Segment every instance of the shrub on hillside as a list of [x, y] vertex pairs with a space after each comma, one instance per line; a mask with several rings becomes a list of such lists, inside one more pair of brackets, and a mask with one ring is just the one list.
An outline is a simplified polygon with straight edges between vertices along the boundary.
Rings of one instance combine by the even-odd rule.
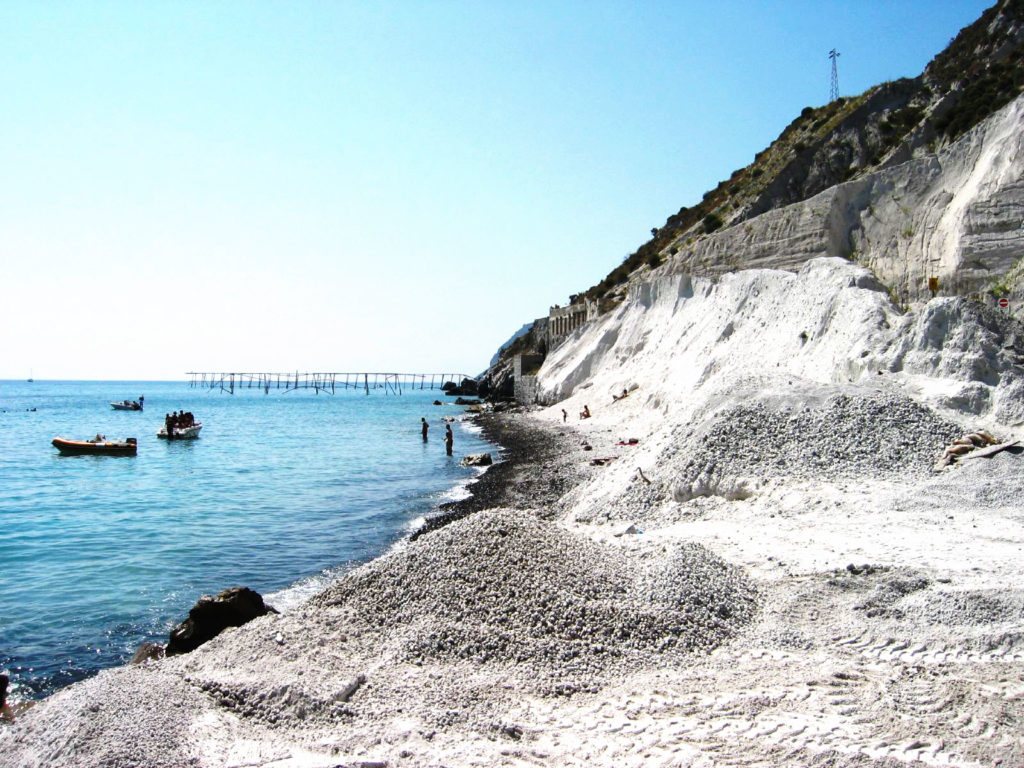
[[998, 109], [1004, 106], [1019, 94], [1024, 84], [1024, 70], [1018, 62], [994, 64], [986, 74], [965, 86], [962, 94], [955, 107], [936, 123], [937, 129], [951, 139], [956, 138]]
[[702, 222], [705, 232], [709, 234], [715, 231], [723, 226], [723, 221], [719, 216], [713, 213], [709, 213], [704, 218]]

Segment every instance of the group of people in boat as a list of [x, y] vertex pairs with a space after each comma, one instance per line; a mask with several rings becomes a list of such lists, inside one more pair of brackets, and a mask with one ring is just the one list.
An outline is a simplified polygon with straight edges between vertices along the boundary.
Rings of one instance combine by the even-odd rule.
[[187, 429], [195, 424], [194, 415], [190, 412], [175, 412], [165, 415], [165, 425], [168, 439], [173, 438], [175, 429]]

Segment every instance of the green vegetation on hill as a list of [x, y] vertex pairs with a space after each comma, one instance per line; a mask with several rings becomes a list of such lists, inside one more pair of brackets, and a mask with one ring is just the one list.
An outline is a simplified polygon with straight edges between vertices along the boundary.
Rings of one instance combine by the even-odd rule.
[[991, 114], [1004, 106], [1019, 95], [1024, 83], [1024, 0], [1006, 0], [986, 10], [975, 23], [962, 29], [946, 49], [935, 57], [926, 69], [926, 77], [934, 82], [943, 94], [959, 91], [952, 109], [936, 121], [936, 128], [949, 139], [955, 139]]

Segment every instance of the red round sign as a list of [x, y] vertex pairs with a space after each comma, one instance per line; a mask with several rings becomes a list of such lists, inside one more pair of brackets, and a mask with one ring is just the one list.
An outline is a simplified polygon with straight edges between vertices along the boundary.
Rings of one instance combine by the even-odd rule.
[[1006, 298], [1000, 298], [999, 301], [999, 306], [1004, 308], [1009, 306], [1009, 300]]

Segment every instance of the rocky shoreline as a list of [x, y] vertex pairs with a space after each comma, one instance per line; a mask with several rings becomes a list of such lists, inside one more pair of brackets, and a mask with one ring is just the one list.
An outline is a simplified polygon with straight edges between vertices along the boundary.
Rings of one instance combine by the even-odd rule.
[[501, 506], [542, 507], [557, 500], [579, 478], [564, 461], [571, 452], [579, 449], [578, 441], [569, 429], [542, 429], [535, 423], [519, 418], [523, 413], [522, 409], [515, 408], [501, 411], [484, 411], [473, 415], [470, 420], [480, 428], [486, 440], [500, 448], [495, 461], [469, 488], [470, 495], [464, 499], [441, 504], [437, 512], [429, 516], [422, 526], [411, 535], [411, 541], [480, 510]]

